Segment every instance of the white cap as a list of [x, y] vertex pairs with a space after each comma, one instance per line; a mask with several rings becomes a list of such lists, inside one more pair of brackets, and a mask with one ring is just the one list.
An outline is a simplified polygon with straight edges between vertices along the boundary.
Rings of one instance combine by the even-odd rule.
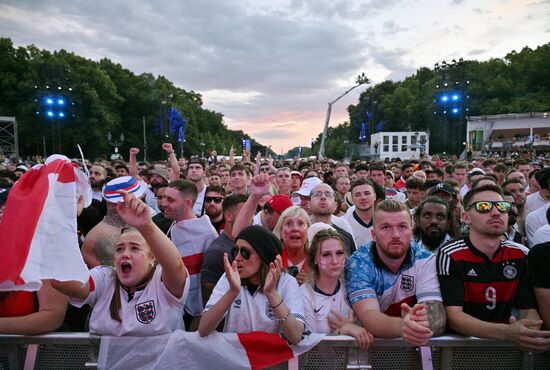
[[322, 182], [319, 178], [315, 177], [311, 177], [304, 180], [299, 190], [293, 193], [292, 196], [299, 195], [305, 196], [309, 197], [311, 192], [314, 187], [322, 183]]
[[311, 243], [314, 237], [319, 231], [327, 229], [332, 229], [330, 230], [337, 231], [330, 225], [322, 222], [318, 222], [313, 224], [308, 228], [308, 239], [310, 243]]

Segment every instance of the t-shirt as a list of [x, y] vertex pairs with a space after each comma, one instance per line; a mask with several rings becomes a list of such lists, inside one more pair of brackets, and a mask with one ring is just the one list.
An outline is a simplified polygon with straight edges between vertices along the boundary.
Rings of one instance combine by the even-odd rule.
[[183, 220], [174, 224], [170, 231], [170, 236], [172, 240], [179, 252], [185, 265], [189, 272], [190, 280], [190, 288], [189, 295], [185, 305], [185, 311], [193, 316], [198, 316], [202, 311], [203, 307], [200, 282], [200, 274], [202, 265], [203, 255], [206, 250], [210, 245], [218, 236], [207, 215], [201, 217], [188, 220]]
[[525, 227], [528, 246], [531, 247], [533, 246], [533, 239], [536, 232], [543, 226], [548, 224], [546, 217], [546, 213], [549, 206], [550, 208], [550, 203], [548, 203], [542, 207], [527, 214], [525, 222]]
[[315, 289], [307, 282], [300, 287], [300, 291], [303, 300], [305, 317], [305, 321], [307, 328], [313, 332], [320, 333], [332, 333], [328, 319], [332, 311], [336, 312], [347, 319], [353, 311], [347, 298], [347, 291], [345, 287], [345, 282], [342, 281], [339, 285], [336, 292], [328, 295], [320, 291]]
[[197, 198], [194, 204], [193, 209], [194, 214], [198, 217], [201, 217], [204, 213], [204, 200], [206, 192], [206, 186], [205, 186], [202, 191], [198, 193]]
[[353, 304], [367, 298], [377, 298], [380, 306], [380, 311], [390, 316], [401, 316], [401, 303], [406, 303], [411, 307], [417, 303], [428, 301], [442, 301], [436, 269], [434, 255], [412, 241], [401, 269], [395, 274], [387, 268], [380, 258], [374, 241], [356, 251], [348, 260], [346, 266], [347, 287], [350, 303]]
[[439, 249], [437, 257], [437, 266], [443, 299], [444, 306], [462, 306], [464, 312], [482, 321], [508, 323], [512, 308], [523, 309], [537, 308], [533, 293], [528, 280], [527, 259], [527, 247], [505, 240], [501, 242], [499, 248], [491, 259], [472, 245], [471, 240], [467, 237], [449, 243]]
[[235, 244], [234, 241], [229, 238], [226, 233], [222, 232], [220, 236], [214, 240], [208, 249], [204, 253], [201, 271], [201, 281], [216, 284], [225, 271], [224, 262], [224, 253], [227, 253], [230, 258], [230, 253]]
[[549, 242], [550, 240], [550, 224], [547, 224], [542, 226], [536, 231], [531, 239], [530, 244], [533, 246], [543, 243]]
[[80, 307], [87, 304], [92, 307], [89, 325], [91, 333], [100, 335], [121, 336], [127, 335], [136, 336], [149, 336], [169, 333], [180, 329], [184, 330], [183, 313], [184, 303], [189, 292], [189, 275], [187, 275], [184, 291], [182, 297], [178, 298], [171, 294], [161, 280], [162, 272], [162, 266], [157, 266], [152, 278], [143, 289], [136, 291], [131, 297], [123, 287], [119, 288], [121, 307], [119, 312], [122, 322], [114, 321], [110, 315], [110, 303], [115, 291], [116, 272], [111, 266], [101, 266], [93, 268], [90, 272], [90, 293], [86, 299], [82, 300], [69, 297], [69, 301], [73, 306]]
[[39, 306], [36, 292], [22, 291], [14, 291], [10, 292], [2, 292], [7, 295], [0, 299], [0, 318], [5, 317], [16, 317], [25, 316], [39, 311]]
[[356, 210], [350, 213], [346, 213], [342, 218], [346, 220], [350, 224], [353, 231], [354, 240], [357, 247], [359, 249], [372, 241], [372, 234], [371, 232], [373, 228], [372, 220], [367, 224], [357, 215]]
[[529, 213], [547, 205], [548, 201], [545, 199], [540, 195], [540, 191], [536, 192], [527, 196], [525, 206], [524, 205], [526, 214], [530, 214]]
[[528, 259], [529, 272], [531, 283], [533, 287], [550, 289], [550, 272], [549, 268], [550, 264], [550, 241], [536, 245], [529, 250]]
[[[229, 333], [247, 333], [257, 331], [263, 331], [269, 333], [280, 333], [280, 326], [277, 319], [270, 306], [266, 296], [258, 288], [252, 295], [249, 291], [246, 286], [241, 286], [240, 292], [224, 316], [225, 318], [224, 332]], [[294, 317], [301, 322], [305, 322], [303, 304], [298, 285], [296, 279], [288, 274], [283, 272], [280, 276], [276, 289], [279, 294]], [[212, 308], [229, 290], [229, 283], [224, 273], [216, 285], [210, 298], [203, 312], [205, 312]]]

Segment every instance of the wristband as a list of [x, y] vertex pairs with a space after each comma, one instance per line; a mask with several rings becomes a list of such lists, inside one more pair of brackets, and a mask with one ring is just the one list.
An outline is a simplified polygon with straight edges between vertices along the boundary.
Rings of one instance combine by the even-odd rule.
[[271, 309], [274, 309], [281, 305], [283, 303], [283, 299], [280, 300], [282, 301], [277, 304], [278, 305], [272, 306], [271, 305]]
[[290, 309], [285, 316], [286, 317], [284, 317], [280, 319], [278, 319], [278, 323], [280, 324], [286, 322], [289, 318], [291, 314], [291, 313]]

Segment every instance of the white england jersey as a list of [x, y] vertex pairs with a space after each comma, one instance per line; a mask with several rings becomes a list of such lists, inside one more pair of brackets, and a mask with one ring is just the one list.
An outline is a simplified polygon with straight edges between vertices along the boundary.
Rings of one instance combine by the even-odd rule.
[[93, 268], [90, 272], [90, 293], [86, 299], [80, 300], [73, 298], [68, 299], [73, 306], [80, 307], [88, 303], [92, 308], [89, 325], [91, 333], [100, 335], [117, 336], [150, 336], [170, 333], [179, 329], [184, 329], [183, 314], [184, 303], [189, 292], [189, 276], [187, 277], [182, 298], [177, 298], [171, 294], [161, 280], [162, 268], [159, 264], [155, 270], [153, 277], [142, 290], [136, 290], [131, 298], [124, 288], [120, 287], [120, 294], [121, 308], [119, 312], [122, 322], [114, 321], [110, 315], [110, 303], [115, 291], [116, 272], [111, 266], [101, 266]]
[[[257, 331], [262, 331], [270, 333], [280, 333], [280, 326], [277, 319], [270, 306], [266, 296], [258, 289], [252, 296], [246, 286], [242, 286], [239, 294], [233, 302], [225, 315], [225, 321], [224, 332], [229, 333], [245, 333]], [[287, 307], [295, 318], [301, 322], [305, 322], [302, 298], [301, 297], [298, 284], [295, 278], [286, 273], [281, 273], [279, 281], [277, 285], [277, 290]], [[225, 272], [216, 285], [210, 298], [203, 312], [205, 312], [212, 308], [228, 291], [230, 287]]]

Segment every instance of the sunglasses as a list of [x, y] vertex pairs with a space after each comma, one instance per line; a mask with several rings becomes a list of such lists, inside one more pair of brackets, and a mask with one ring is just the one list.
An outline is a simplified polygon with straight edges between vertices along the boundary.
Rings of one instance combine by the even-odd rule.
[[245, 260], [249, 260], [251, 256], [251, 253], [249, 249], [243, 248], [233, 247], [231, 251], [231, 256], [233, 260], [236, 259], [236, 258], [240, 251], [241, 257]]
[[267, 167], [260, 167], [260, 172], [269, 172], [269, 168]]
[[318, 191], [310, 194], [310, 197], [315, 198], [320, 198], [324, 195], [326, 198], [330, 199], [334, 198], [334, 193], [330, 192], [324, 192]]
[[223, 200], [223, 198], [221, 197], [205, 197], [205, 203], [209, 203], [213, 202], [217, 204], [220, 204]]
[[473, 208], [479, 213], [483, 213], [482, 214], [491, 212], [494, 206], [501, 213], [506, 214], [510, 212], [511, 207], [511, 203], [506, 201], [479, 201], [471, 204], [466, 210]]

